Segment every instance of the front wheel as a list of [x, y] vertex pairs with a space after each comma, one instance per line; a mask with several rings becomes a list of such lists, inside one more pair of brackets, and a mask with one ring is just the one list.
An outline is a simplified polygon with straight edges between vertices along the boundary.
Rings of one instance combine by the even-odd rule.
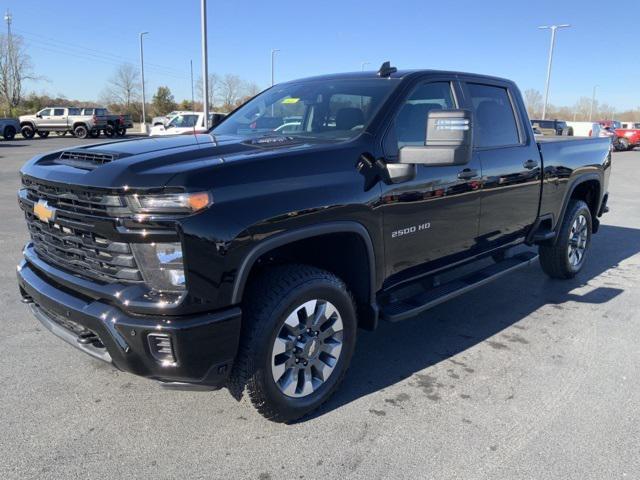
[[591, 240], [592, 230], [592, 216], [587, 204], [581, 200], [571, 200], [568, 207], [557, 237], [555, 244], [539, 246], [540, 262], [544, 272], [552, 278], [567, 279], [575, 277], [583, 267]]
[[332, 273], [305, 265], [275, 266], [250, 285], [246, 297], [246, 305], [240, 349], [230, 382], [231, 393], [241, 394], [245, 388], [254, 407], [267, 419], [279, 422], [289, 422], [300, 418], [316, 409], [329, 398], [341, 382], [348, 368], [355, 345], [357, 325], [356, 312], [353, 300], [344, 283]]
[[100, 134], [100, 132], [99, 130], [94, 128], [95, 129], [91, 129], [89, 133], [89, 136], [93, 138], [98, 138]]
[[630, 141], [629, 143], [628, 139], [624, 138], [620, 137], [622, 138], [618, 138], [616, 148], [616, 150], [621, 151], [625, 151], [629, 150], [630, 146]]
[[117, 131], [117, 135], [120, 137], [122, 137], [126, 136], [127, 127], [118, 127]]
[[35, 134], [35, 130], [32, 125], [25, 125], [21, 127], [21, 133], [24, 139], [31, 139], [33, 138]]
[[40, 138], [47, 138], [49, 136], [50, 132], [48, 131], [38, 131], [37, 133]]

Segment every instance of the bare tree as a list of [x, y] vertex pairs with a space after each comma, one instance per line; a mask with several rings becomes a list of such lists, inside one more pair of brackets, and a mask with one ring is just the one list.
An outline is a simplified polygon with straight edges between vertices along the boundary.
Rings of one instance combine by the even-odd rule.
[[261, 90], [259, 86], [254, 82], [246, 82], [243, 89], [243, 96], [250, 98], [256, 95], [261, 92]]
[[242, 97], [243, 83], [244, 83], [239, 76], [227, 73], [220, 83], [220, 92], [223, 108], [229, 109], [234, 107]]
[[[208, 101], [210, 106], [213, 107], [218, 102], [219, 98], [219, 93], [221, 86], [221, 80], [219, 76], [215, 73], [209, 73], [208, 78]], [[199, 78], [196, 84], [196, 90], [198, 93], [199, 101], [202, 101], [203, 97], [203, 91], [202, 78]]]
[[538, 90], [534, 89], [527, 89], [524, 93], [525, 101], [528, 112], [531, 118], [540, 118], [542, 110], [543, 101], [542, 94]]
[[109, 80], [109, 82], [102, 95], [107, 103], [119, 103], [124, 105], [128, 111], [132, 103], [139, 100], [140, 90], [140, 79], [138, 71], [132, 64], [125, 63], [118, 67], [115, 73]]
[[[589, 117], [592, 107], [592, 99], [588, 97], [580, 97], [578, 101], [574, 104], [573, 109], [573, 119], [579, 121], [588, 121]], [[597, 116], [598, 102], [596, 101], [593, 105], [593, 117]]]
[[30, 79], [36, 79], [32, 74], [30, 58], [25, 49], [22, 37], [14, 35], [8, 36], [4, 35], [0, 35], [0, 96], [6, 104], [11, 116], [13, 111], [22, 102], [23, 85], [24, 81]]

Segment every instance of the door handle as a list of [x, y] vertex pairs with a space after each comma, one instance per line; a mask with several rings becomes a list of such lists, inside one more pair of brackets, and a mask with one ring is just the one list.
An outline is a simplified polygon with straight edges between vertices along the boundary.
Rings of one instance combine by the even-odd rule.
[[473, 169], [465, 168], [464, 170], [460, 171], [457, 175], [459, 179], [463, 180], [467, 180], [478, 176], [478, 174], [477, 170]]
[[523, 165], [524, 167], [525, 168], [530, 170], [535, 168], [538, 167], [538, 162], [535, 160], [530, 159], [526, 161], [525, 161]]

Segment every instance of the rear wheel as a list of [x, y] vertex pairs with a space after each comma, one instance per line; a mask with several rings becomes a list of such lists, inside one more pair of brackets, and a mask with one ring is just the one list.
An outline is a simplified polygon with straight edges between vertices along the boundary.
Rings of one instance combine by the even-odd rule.
[[121, 137], [124, 137], [126, 135], [126, 131], [127, 131], [126, 127], [119, 127], [117, 130], [117, 135]]
[[316, 409], [330, 397], [345, 376], [355, 346], [357, 323], [354, 303], [344, 283], [332, 273], [305, 265], [274, 266], [248, 288], [242, 336], [238, 359], [231, 377], [230, 390], [239, 395], [245, 388], [254, 407], [264, 416], [272, 421], [285, 422], [296, 420]]
[[38, 131], [37, 133], [39, 137], [43, 138], [47, 138], [49, 136], [50, 132], [48, 131]]
[[114, 136], [116, 132], [115, 128], [111, 125], [107, 125], [107, 127], [105, 127], [104, 132], [105, 136], [110, 137], [110, 138]]
[[100, 131], [96, 129], [92, 129], [91, 131], [90, 129], [89, 136], [91, 136], [93, 138], [98, 138], [100, 134]]
[[74, 135], [78, 138], [83, 139], [87, 138], [89, 132], [85, 125], [80, 125], [75, 127], [74, 131]]
[[26, 139], [31, 139], [33, 138], [35, 134], [35, 130], [33, 126], [29, 124], [21, 126], [21, 132], [22, 136]]
[[580, 272], [584, 265], [591, 239], [592, 231], [592, 216], [587, 204], [581, 200], [571, 200], [569, 204], [556, 241], [554, 245], [543, 245], [539, 246], [540, 262], [542, 267], [546, 274], [553, 278], [565, 279], [572, 278]]
[[13, 140], [15, 137], [16, 133], [16, 129], [12, 126], [8, 126], [4, 129], [3, 136], [5, 140]]

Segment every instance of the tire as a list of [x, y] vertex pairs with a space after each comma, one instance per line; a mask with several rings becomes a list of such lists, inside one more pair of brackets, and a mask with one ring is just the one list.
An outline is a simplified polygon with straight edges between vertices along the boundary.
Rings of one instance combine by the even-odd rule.
[[5, 140], [13, 140], [15, 137], [16, 133], [16, 129], [12, 126], [8, 126], [4, 128], [3, 136]]
[[119, 127], [117, 130], [117, 134], [119, 137], [123, 137], [127, 135], [126, 134], [127, 128], [125, 127]]
[[91, 129], [89, 132], [89, 136], [92, 138], [98, 138], [100, 135], [100, 131], [96, 129]]
[[49, 136], [50, 132], [48, 131], [37, 131], [38, 136], [41, 138], [47, 138]]
[[630, 143], [628, 139], [621, 137], [619, 137], [617, 143], [617, 148], [615, 148], [619, 151], [626, 151], [630, 149]]
[[[291, 422], [308, 414], [324, 403], [338, 387], [345, 375], [355, 347], [357, 324], [356, 310], [354, 302], [343, 281], [328, 271], [305, 265], [283, 265], [270, 268], [248, 287], [245, 297], [245, 307], [239, 352], [229, 382], [230, 392], [238, 398], [246, 391], [254, 407], [267, 419], [277, 422]], [[321, 319], [314, 324], [315, 317]], [[328, 355], [329, 350], [336, 356]]]
[[22, 136], [26, 139], [31, 139], [33, 138], [35, 134], [35, 130], [32, 125], [28, 124], [21, 126], [21, 132]]
[[592, 231], [592, 216], [587, 204], [581, 200], [571, 200], [568, 206], [555, 244], [540, 245], [539, 252], [540, 263], [544, 272], [552, 278], [563, 279], [569, 279], [575, 277], [584, 266], [591, 241]]
[[85, 125], [78, 125], [78, 126], [74, 128], [73, 132], [76, 137], [82, 139], [86, 139], [89, 134], [89, 132]]
[[110, 138], [114, 137], [116, 133], [115, 128], [111, 125], [107, 125], [104, 130], [104, 135]]
[[55, 132], [57, 136], [62, 137], [66, 135], [67, 133], [66, 129], [65, 131], [57, 131]]

